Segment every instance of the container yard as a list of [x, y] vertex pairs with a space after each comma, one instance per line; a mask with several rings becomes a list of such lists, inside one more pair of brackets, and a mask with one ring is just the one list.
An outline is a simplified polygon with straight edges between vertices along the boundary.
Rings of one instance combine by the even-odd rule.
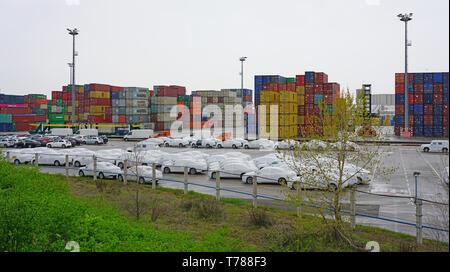
[[395, 74], [395, 92], [396, 96], [395, 101], [395, 135], [400, 136], [405, 128], [405, 96], [408, 96], [409, 129], [412, 131], [413, 136], [428, 137], [448, 137], [449, 129], [448, 127], [449, 113], [448, 109], [449, 105], [449, 72], [443, 73], [414, 73], [408, 74], [408, 90], [405, 90], [405, 74], [399, 73]]

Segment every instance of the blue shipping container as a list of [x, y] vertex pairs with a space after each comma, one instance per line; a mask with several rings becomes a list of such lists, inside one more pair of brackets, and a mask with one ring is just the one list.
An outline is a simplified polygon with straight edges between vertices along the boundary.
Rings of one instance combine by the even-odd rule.
[[443, 123], [443, 116], [441, 115], [434, 115], [433, 118], [433, 123], [435, 126], [439, 126], [442, 127]]
[[434, 73], [433, 76], [433, 81], [436, 83], [442, 83], [443, 81], [442, 73]]
[[432, 84], [433, 82], [433, 73], [424, 73], [424, 79], [423, 77], [424, 83], [425, 84]]
[[395, 124], [398, 125], [404, 125], [405, 123], [405, 116], [403, 115], [395, 115]]
[[432, 132], [432, 136], [435, 137], [442, 137], [443, 135], [443, 127], [441, 126], [433, 126]]
[[314, 81], [315, 73], [313, 72], [305, 72], [305, 82], [308, 83], [314, 83]]
[[448, 106], [449, 102], [449, 94], [447, 93], [445, 94], [443, 94], [443, 104], [447, 104]]
[[443, 82], [444, 84], [448, 84], [449, 82], [449, 72], [445, 72], [447, 73], [443, 73]]
[[424, 94], [424, 104], [433, 104], [433, 94]]
[[403, 94], [396, 94], [395, 99], [395, 104], [405, 104], [405, 95]]
[[438, 104], [435, 104], [433, 107], [433, 111], [434, 115], [443, 115], [443, 106]]
[[414, 116], [414, 125], [421, 126], [423, 126], [424, 120], [424, 116], [422, 115], [418, 115]]
[[416, 115], [420, 115], [422, 114], [423, 116], [423, 112], [424, 108], [422, 104], [415, 104], [414, 107], [414, 114]]
[[432, 137], [433, 135], [433, 126], [424, 126], [424, 136], [428, 137]]
[[443, 92], [444, 94], [448, 94], [449, 92], [449, 84], [448, 83], [444, 83], [443, 86]]
[[414, 76], [414, 83], [419, 84], [423, 84], [424, 77], [423, 73], [415, 73]]
[[414, 129], [414, 136], [423, 136], [424, 132], [423, 126], [416, 126], [415, 124]]
[[414, 94], [414, 84], [408, 84], [408, 92], [406, 93], [410, 94]]

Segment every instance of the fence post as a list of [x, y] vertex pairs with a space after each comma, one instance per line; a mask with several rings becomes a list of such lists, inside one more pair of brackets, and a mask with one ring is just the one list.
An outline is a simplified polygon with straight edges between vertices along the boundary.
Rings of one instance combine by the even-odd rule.
[[128, 165], [128, 161], [129, 160], [125, 159], [123, 165], [124, 169], [123, 167], [124, 176], [123, 181], [124, 181], [124, 185], [128, 184], [127, 183]]
[[95, 155], [93, 157], [93, 180], [96, 181], [97, 179], [96, 173], [97, 171], [97, 159]]
[[156, 188], [156, 163], [152, 163], [152, 189], [155, 190]]
[[351, 226], [352, 230], [354, 230], [356, 226], [356, 202], [355, 187], [352, 187], [351, 189], [350, 198], [351, 220]]
[[253, 208], [257, 208], [257, 178], [255, 175], [253, 178]]
[[67, 153], [65, 156], [65, 168], [66, 176], [68, 179], [69, 175], [69, 157]]
[[422, 233], [423, 229], [422, 224], [422, 201], [421, 199], [417, 199], [416, 202], [416, 239], [418, 244], [421, 245], [423, 242], [423, 238]]
[[7, 162], [9, 162], [10, 158], [10, 151], [7, 151], [7, 155], [6, 159], [7, 157]]
[[188, 194], [188, 169], [185, 165], [184, 170], [184, 193], [185, 195]]
[[[298, 181], [297, 188], [297, 195], [299, 202], [302, 200], [301, 195], [301, 191], [300, 184]], [[301, 217], [302, 211], [302, 204], [304, 203], [299, 203], [297, 207], [297, 216], [300, 217]]]
[[220, 171], [217, 171], [216, 174], [216, 200], [219, 201], [220, 201]]
[[38, 153], [35, 153], [35, 166], [37, 167], [39, 165], [38, 160], [38, 156], [39, 158]]

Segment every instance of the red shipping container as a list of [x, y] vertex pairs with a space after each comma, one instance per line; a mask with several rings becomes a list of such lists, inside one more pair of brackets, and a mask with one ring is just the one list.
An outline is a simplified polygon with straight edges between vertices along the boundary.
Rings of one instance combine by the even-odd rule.
[[396, 104], [398, 105], [395, 105], [395, 114], [397, 115], [401, 115], [405, 113], [405, 105], [400, 104]]
[[414, 84], [414, 93], [417, 94], [423, 94], [424, 90], [424, 84]]
[[35, 115], [13, 115], [12, 118], [12, 122], [15, 123], [31, 123], [36, 122], [36, 118]]
[[443, 95], [441, 94], [434, 94], [433, 97], [433, 103], [436, 104], [443, 104]]
[[314, 114], [314, 105], [312, 104], [308, 104], [306, 105], [305, 106], [305, 115], [312, 114]]
[[126, 123], [126, 115], [119, 115], [118, 118], [118, 122], [121, 123]]
[[448, 112], [449, 105], [447, 104], [443, 104], [443, 115], [448, 116], [449, 114], [449, 110]]
[[410, 84], [414, 84], [414, 74], [412, 73], [408, 73], [408, 83]]
[[109, 91], [111, 90], [111, 86], [110, 85], [100, 84], [92, 83], [94, 84], [89, 84], [89, 91]]
[[403, 73], [396, 73], [395, 76], [395, 83], [398, 84], [403, 84], [405, 83], [404, 78], [405, 80], [405, 74]]
[[213, 103], [213, 97], [207, 97], [207, 103]]
[[105, 122], [105, 116], [103, 115], [88, 115], [88, 122], [91, 123], [100, 123]]
[[[218, 97], [218, 103], [224, 103], [224, 97]], [[244, 99], [244, 101], [245, 101], [245, 100]]]
[[414, 115], [409, 115], [409, 126], [414, 126]]
[[269, 85], [263, 85], [262, 91], [263, 90], [269, 90]]
[[314, 95], [314, 84], [306, 83], [305, 88], [305, 94], [308, 95], [308, 94], [310, 95]]
[[405, 92], [405, 88], [404, 84], [396, 84], [395, 87], [395, 93], [398, 94], [404, 94]]
[[334, 105], [336, 102], [336, 96], [331, 94], [327, 94], [325, 95], [324, 96], [324, 100], [325, 104], [332, 105]]
[[306, 94], [305, 97], [305, 104], [314, 104], [314, 94]]
[[298, 115], [300, 116], [304, 116], [305, 114], [305, 106], [298, 106]]
[[108, 123], [112, 123], [112, 115], [105, 115], [104, 122]]
[[155, 122], [157, 122], [157, 114], [156, 113], [152, 113], [151, 115], [150, 113], [150, 121], [154, 123]]
[[29, 125], [31, 124], [25, 123], [17, 123], [16, 126], [16, 131], [26, 131], [35, 130], [36, 127]]
[[447, 124], [448, 127], [449, 117], [448, 115], [443, 115], [443, 124]]
[[274, 83], [269, 83], [269, 90], [271, 90], [277, 92], [282, 88], [282, 86], [278, 86], [282, 84], [276, 83], [272, 82]]
[[112, 114], [112, 107], [106, 107], [105, 110], [105, 114], [110, 115]]
[[305, 76], [303, 75], [296, 75], [296, 86], [301, 86], [305, 85]]
[[[252, 102], [252, 96], [246, 95], [244, 96], [243, 97], [243, 101], [246, 102]], [[220, 102], [220, 101], [219, 99], [219, 103], [224, 103], [222, 102], [224, 101]]]
[[32, 114], [32, 109], [30, 108], [22, 108], [16, 107], [18, 108], [12, 107], [6, 107], [8, 108], [2, 107], [4, 108], [0, 108], [0, 113], [5, 114]]
[[424, 125], [427, 126], [432, 126], [433, 124], [433, 115], [424, 115]]
[[433, 115], [433, 105], [425, 104], [424, 107], [424, 115]]
[[415, 104], [414, 99], [414, 94], [408, 94], [408, 104]]
[[172, 85], [168, 87], [171, 87], [169, 88], [176, 89], [177, 91], [177, 95], [186, 95], [186, 87], [182, 86]]
[[111, 92], [121, 92], [125, 89], [122, 87], [114, 86], [110, 86]]
[[322, 72], [318, 72], [320, 73], [315, 73], [314, 76], [314, 83], [321, 84], [328, 83], [328, 75]]
[[400, 136], [401, 131], [405, 128], [404, 127], [403, 125], [395, 125], [394, 131], [395, 129], [395, 135]]
[[163, 131], [164, 129], [164, 122], [156, 122], [155, 125], [155, 130], [158, 131]]
[[445, 137], [449, 137], [449, 127], [448, 126], [444, 126], [443, 129], [443, 136]]
[[423, 95], [421, 94], [414, 94], [414, 100], [415, 104], [423, 104]]
[[315, 84], [314, 87], [314, 94], [323, 94], [323, 84]]
[[433, 93], [436, 94], [443, 94], [443, 84], [441, 83], [434, 83], [433, 88]]
[[323, 110], [322, 112], [319, 106], [320, 105], [315, 105], [314, 104], [313, 109], [314, 114], [319, 115], [322, 113], [323, 113]]

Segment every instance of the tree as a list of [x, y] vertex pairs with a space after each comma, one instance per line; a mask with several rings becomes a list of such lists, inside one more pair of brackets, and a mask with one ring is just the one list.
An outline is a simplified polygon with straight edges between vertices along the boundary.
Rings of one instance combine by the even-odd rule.
[[[287, 196], [288, 201], [297, 206], [301, 204], [307, 204], [321, 208], [312, 209], [338, 232], [342, 234], [344, 228], [343, 207], [344, 202], [348, 197], [348, 187], [353, 187], [359, 183], [368, 183], [374, 176], [387, 178], [396, 169], [384, 166], [382, 161], [388, 154], [387, 149], [378, 145], [370, 145], [367, 141], [373, 142], [382, 141], [384, 136], [376, 134], [368, 134], [364, 136], [359, 136], [359, 131], [363, 128], [372, 128], [370, 118], [365, 111], [363, 103], [356, 103], [348, 91], [342, 96], [337, 98], [334, 105], [319, 104], [314, 113], [308, 113], [301, 131], [305, 139], [289, 150], [278, 151], [279, 158], [290, 168], [297, 172], [300, 178], [298, 182], [293, 182], [293, 188], [297, 190], [296, 194], [290, 191]], [[326, 189], [319, 191], [306, 190], [313, 188]], [[354, 143], [363, 140], [367, 140], [359, 145]], [[327, 211], [331, 211], [332, 220], [328, 220], [331, 214]]]

